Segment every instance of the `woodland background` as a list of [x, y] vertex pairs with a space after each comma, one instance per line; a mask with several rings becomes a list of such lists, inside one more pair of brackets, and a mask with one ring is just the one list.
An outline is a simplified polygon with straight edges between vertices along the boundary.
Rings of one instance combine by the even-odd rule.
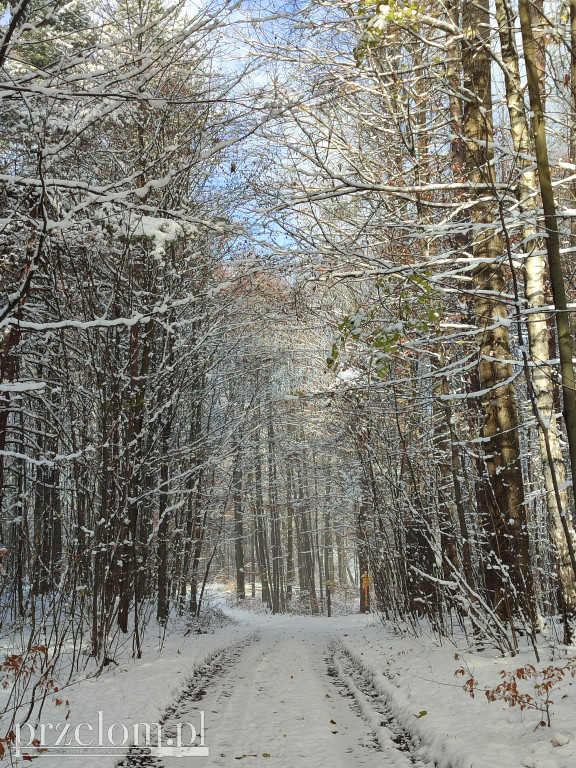
[[442, 636], [462, 627], [477, 642], [513, 652], [523, 636], [535, 642], [546, 621], [558, 622], [565, 643], [573, 640], [576, 606], [572, 481], [576, 468], [576, 406], [573, 361], [576, 216], [576, 2], [411, 2], [332, 1], [175, 3], [146, 0], [96, 3], [22, 0], [3, 10], [0, 49], [0, 494], [1, 516], [0, 634], [7, 654], [1, 664], [11, 688], [6, 709], [8, 732], [24, 702], [30, 718], [61, 676], [73, 675], [92, 657], [103, 667], [126, 645], [139, 657], [144, 628], [177, 615], [199, 616], [209, 580], [235, 579], [238, 599], [260, 598], [272, 611], [325, 612], [326, 588], [359, 590], [361, 611], [367, 608], [360, 577], [370, 573], [372, 608], [416, 632], [424, 624]]

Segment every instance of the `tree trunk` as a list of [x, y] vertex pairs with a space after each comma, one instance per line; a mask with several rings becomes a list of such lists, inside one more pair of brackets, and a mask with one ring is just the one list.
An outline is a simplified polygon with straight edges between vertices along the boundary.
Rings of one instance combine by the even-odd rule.
[[464, 91], [471, 96], [465, 101], [464, 128], [467, 151], [467, 171], [471, 185], [489, 185], [475, 192], [476, 203], [471, 209], [474, 260], [473, 277], [476, 324], [479, 330], [478, 370], [484, 416], [482, 431], [485, 470], [489, 481], [488, 506], [491, 524], [487, 534], [489, 543], [488, 586], [493, 605], [500, 616], [511, 620], [514, 613], [522, 612], [532, 626], [535, 620], [534, 595], [520, 455], [517, 412], [508, 323], [508, 313], [505, 301], [504, 245], [499, 225], [498, 203], [490, 187], [495, 184], [493, 142], [490, 43], [490, 16], [487, 0], [478, 3], [465, 3], [463, 10], [463, 28], [474, 30], [474, 35], [463, 42]]
[[158, 571], [157, 620], [162, 626], [166, 626], [169, 616], [169, 594], [170, 590], [169, 583], [168, 552], [169, 520], [168, 508], [169, 492], [169, 474], [168, 453], [171, 430], [171, 416], [167, 413], [167, 420], [162, 429], [162, 454], [160, 470], [160, 483], [158, 509], [158, 531], [157, 535], [158, 543], [157, 547]]
[[236, 454], [233, 472], [232, 484], [234, 513], [235, 566], [236, 572], [236, 592], [238, 599], [244, 600], [246, 596], [245, 591], [245, 576], [244, 543], [243, 508], [242, 485], [242, 458], [239, 443], [236, 448]]
[[[547, 504], [551, 525], [563, 604], [569, 620], [566, 625], [566, 631], [576, 618], [576, 585], [566, 538], [560, 517], [568, 508], [568, 493], [565, 485], [566, 469], [562, 456], [561, 439], [555, 413], [554, 394], [554, 371], [546, 362], [549, 358], [550, 344], [546, 312], [530, 312], [527, 329], [532, 367], [532, 386], [538, 412], [538, 436], [543, 466]], [[531, 152], [530, 132], [525, 106], [516, 41], [513, 32], [517, 18], [508, 0], [497, 0], [496, 9], [503, 60], [506, 66], [506, 93], [513, 142], [521, 172], [518, 181], [517, 194], [525, 220], [523, 227], [523, 238], [527, 248], [524, 266], [526, 297], [529, 309], [541, 309], [548, 304], [545, 277], [544, 241], [536, 237], [537, 195], [538, 183], [535, 171], [529, 160]], [[543, 77], [541, 61], [538, 68], [540, 83]], [[570, 537], [574, 536], [573, 526], [568, 519]], [[559, 501], [556, 497], [555, 484], [559, 493]], [[565, 639], [569, 642], [568, 632]]]
[[288, 456], [288, 463], [286, 469], [286, 504], [287, 508], [286, 537], [286, 596], [287, 600], [291, 599], [293, 594], [294, 572], [294, 545], [293, 541], [294, 537], [294, 515], [293, 500], [294, 496], [293, 483], [293, 475], [290, 463], [292, 458]]

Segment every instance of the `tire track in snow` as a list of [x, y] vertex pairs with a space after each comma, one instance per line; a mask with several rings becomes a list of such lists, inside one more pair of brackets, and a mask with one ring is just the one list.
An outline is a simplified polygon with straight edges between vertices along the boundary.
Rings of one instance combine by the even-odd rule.
[[418, 754], [420, 746], [418, 739], [407, 732], [398, 722], [394, 716], [389, 702], [374, 686], [372, 673], [352, 656], [341, 642], [334, 642], [329, 645], [329, 653], [327, 657], [328, 673], [332, 678], [341, 696], [348, 698], [353, 709], [357, 711], [370, 728], [374, 735], [374, 747], [384, 752], [382, 765], [401, 766], [408, 768], [436, 768], [436, 763], [423, 761]]
[[[198, 709], [198, 703], [202, 701], [212, 681], [225, 675], [226, 671], [235, 664], [248, 646], [260, 640], [259, 635], [252, 635], [232, 645], [214, 652], [194, 667], [191, 679], [175, 703], [168, 708], [161, 719], [163, 739], [176, 738], [176, 725], [187, 717], [197, 715]], [[126, 757], [117, 764], [117, 768], [163, 768], [163, 762], [161, 758], [147, 754], [147, 748], [131, 746]], [[155, 739], [151, 739], [152, 745], [156, 745]]]

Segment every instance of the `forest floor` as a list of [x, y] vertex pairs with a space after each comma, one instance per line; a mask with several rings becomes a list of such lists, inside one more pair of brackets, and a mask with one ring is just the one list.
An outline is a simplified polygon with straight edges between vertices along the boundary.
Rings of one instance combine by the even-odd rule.
[[[106, 728], [112, 723], [125, 724], [130, 730], [133, 723], [164, 723], [164, 740], [176, 735], [175, 723], [191, 723], [199, 730], [203, 711], [204, 741], [210, 755], [144, 757], [134, 750], [125, 758], [101, 753], [91, 758], [45, 754], [39, 757], [40, 768], [121, 767], [185, 768], [189, 766], [234, 766], [240, 761], [286, 768], [349, 768], [353, 766], [415, 768], [573, 768], [576, 763], [576, 692], [564, 650], [543, 644], [539, 665], [528, 647], [513, 659], [493, 650], [471, 651], [464, 636], [442, 643], [428, 634], [413, 638], [371, 616], [312, 617], [288, 615], [274, 616], [226, 607], [231, 622], [209, 634], [171, 634], [165, 638], [162, 652], [116, 666], [98, 677], [85, 680], [64, 692], [70, 702], [70, 734], [79, 723], [97, 723], [99, 710]], [[552, 673], [517, 681], [519, 694], [526, 693], [525, 710], [501, 700], [489, 701], [485, 693], [502, 682], [502, 670], [510, 675], [529, 664], [563, 670], [548, 696], [551, 727], [538, 724], [548, 719], [539, 692]], [[472, 679], [474, 699], [462, 686]], [[189, 743], [184, 727], [183, 744]], [[49, 721], [48, 709], [41, 720]], [[83, 738], [89, 737], [84, 725]]]

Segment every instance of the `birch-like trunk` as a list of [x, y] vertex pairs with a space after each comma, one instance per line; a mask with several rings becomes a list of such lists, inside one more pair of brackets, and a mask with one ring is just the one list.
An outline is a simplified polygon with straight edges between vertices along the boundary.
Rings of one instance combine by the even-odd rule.
[[[550, 340], [545, 311], [535, 311], [528, 316], [527, 330], [532, 368], [532, 382], [537, 408], [541, 416], [538, 433], [543, 466], [547, 503], [564, 607], [569, 616], [576, 616], [576, 586], [567, 543], [560, 515], [568, 510], [568, 496], [566, 486], [566, 468], [563, 460], [558, 423], [554, 405], [554, 371], [547, 363], [550, 357]], [[529, 121], [527, 117], [520, 73], [518, 53], [513, 32], [517, 18], [508, 0], [496, 0], [496, 10], [503, 61], [505, 65], [506, 94], [512, 138], [520, 172], [517, 189], [521, 211], [524, 215], [523, 236], [526, 251], [524, 270], [526, 298], [530, 309], [542, 309], [547, 303], [545, 279], [545, 244], [541, 238], [536, 238], [536, 217], [538, 182], [536, 171], [529, 159], [532, 152]], [[559, 500], [555, 492], [554, 478], [557, 484]], [[574, 528], [568, 519], [571, 536]]]

